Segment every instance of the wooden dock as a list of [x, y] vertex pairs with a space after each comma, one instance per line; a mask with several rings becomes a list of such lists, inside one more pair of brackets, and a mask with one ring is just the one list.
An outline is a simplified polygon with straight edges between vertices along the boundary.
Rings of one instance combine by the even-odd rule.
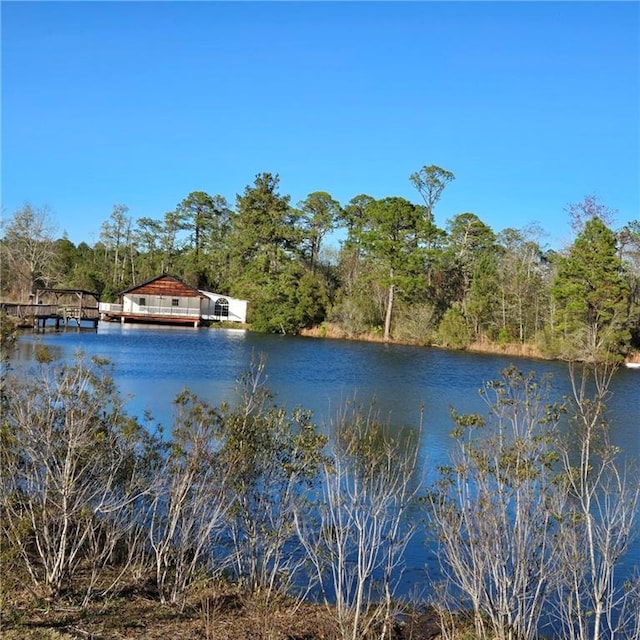
[[[44, 289], [38, 291], [36, 295], [37, 304], [27, 303], [0, 302], [0, 312], [13, 319], [19, 327], [32, 328], [37, 331], [50, 327], [56, 330], [71, 328], [80, 329], [87, 325], [95, 330], [98, 325], [100, 314], [98, 306], [99, 294], [81, 290], [55, 289]], [[40, 299], [41, 297], [54, 299], [56, 303], [45, 303]], [[87, 305], [86, 298], [93, 299]], [[72, 302], [68, 301], [71, 296]]]
[[82, 328], [83, 323], [87, 323], [96, 330], [99, 319], [99, 310], [95, 308], [61, 306], [55, 305], [8, 303], [2, 302], [0, 306], [0, 311], [16, 321], [17, 326], [25, 328], [30, 327], [37, 331], [44, 330], [48, 325], [58, 330], [71, 327]]

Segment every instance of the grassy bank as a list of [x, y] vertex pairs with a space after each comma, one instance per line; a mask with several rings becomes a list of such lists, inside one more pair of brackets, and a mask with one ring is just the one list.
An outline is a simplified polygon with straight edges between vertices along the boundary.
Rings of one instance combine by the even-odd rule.
[[[545, 355], [537, 345], [532, 343], [493, 342], [486, 339], [471, 342], [464, 350], [469, 352], [511, 356], [517, 358], [552, 360], [550, 356]], [[314, 327], [300, 330], [300, 335], [308, 337], [373, 342], [382, 343], [383, 339], [381, 332], [372, 332], [353, 334], [348, 333], [336, 325], [329, 323], [324, 323]], [[427, 343], [416, 340], [404, 340], [392, 338], [388, 343], [448, 349], [440, 345]], [[640, 363], [640, 351], [634, 351], [626, 356], [625, 362]]]
[[[204, 584], [193, 590], [182, 607], [161, 603], [153, 589], [153, 580], [132, 582], [106, 598], [97, 597], [84, 607], [79, 604], [79, 595], [70, 592], [54, 603], [25, 588], [26, 580], [22, 581], [14, 574], [12, 581], [3, 577], [0, 635], [4, 640], [134, 640], [174, 640], [178, 639], [209, 640], [337, 640], [341, 637], [334, 612], [322, 605], [283, 597], [266, 603], [257, 595], [250, 595], [230, 584]], [[440, 629], [432, 612], [404, 612], [394, 626], [389, 640], [430, 640], [437, 637]]]
[[[528, 358], [546, 359], [537, 346], [533, 344], [509, 343], [497, 343], [486, 340], [479, 340], [470, 344], [465, 350], [471, 352], [486, 353]], [[300, 335], [308, 337], [337, 339], [374, 342], [384, 342], [381, 332], [373, 332], [354, 334], [349, 334], [336, 325], [327, 323], [300, 331]], [[426, 346], [438, 348], [447, 348], [434, 344], [426, 344], [417, 340], [401, 340], [392, 338], [389, 342], [393, 344], [403, 344], [417, 346]]]

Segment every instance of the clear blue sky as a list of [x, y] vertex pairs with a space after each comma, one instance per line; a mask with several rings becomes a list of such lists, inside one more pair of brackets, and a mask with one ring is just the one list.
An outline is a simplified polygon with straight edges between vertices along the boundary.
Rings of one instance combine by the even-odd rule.
[[571, 235], [564, 207], [593, 193], [618, 212], [617, 227], [639, 217], [640, 26], [637, 2], [16, 2], [2, 1], [2, 215], [7, 218], [27, 200], [37, 206], [48, 205], [62, 232], [74, 242], [97, 242], [101, 223], [109, 217], [114, 204], [127, 204], [130, 216], [160, 218], [193, 190], [224, 195], [232, 203], [259, 172], [279, 173], [281, 190], [295, 204], [315, 190], [328, 191], [344, 205], [355, 195], [402, 196], [419, 203], [420, 199], [407, 177], [424, 165], [436, 164], [456, 174], [435, 211], [439, 226], [458, 212], [474, 212], [495, 230], [538, 222], [547, 230], [549, 246], [561, 246]]

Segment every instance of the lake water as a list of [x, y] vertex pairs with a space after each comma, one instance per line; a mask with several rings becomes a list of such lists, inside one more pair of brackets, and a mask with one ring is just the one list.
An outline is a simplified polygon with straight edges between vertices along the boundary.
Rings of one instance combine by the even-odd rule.
[[[382, 417], [397, 429], [418, 427], [423, 406], [424, 418], [421, 434], [421, 461], [426, 477], [432, 476], [431, 470], [446, 462], [452, 444], [450, 408], [454, 407], [459, 413], [486, 412], [478, 391], [483, 383], [496, 378], [501, 370], [512, 363], [526, 373], [534, 371], [539, 375], [552, 374], [556, 400], [570, 393], [567, 366], [562, 363], [447, 351], [428, 348], [257, 334], [235, 330], [157, 327], [100, 323], [97, 331], [72, 331], [21, 336], [15, 359], [17, 367], [27, 366], [38, 342], [48, 345], [55, 356], [66, 358], [78, 351], [107, 358], [113, 363], [116, 381], [122, 393], [130, 397], [129, 412], [139, 415], [149, 409], [156, 419], [166, 425], [170, 423], [172, 399], [186, 387], [214, 405], [233, 398], [237, 378], [247, 371], [252, 361], [263, 355], [266, 360], [267, 386], [276, 396], [276, 403], [287, 407], [302, 406], [313, 411], [316, 423], [324, 429], [343, 402], [354, 399], [365, 404], [374, 402]], [[608, 411], [612, 440], [629, 458], [640, 460], [640, 370], [620, 369], [612, 382]], [[414, 540], [408, 555], [407, 584], [414, 585], [424, 579], [424, 568], [435, 570], [435, 560], [425, 551], [424, 540]], [[635, 544], [629, 558], [629, 565], [640, 565], [640, 544]]]

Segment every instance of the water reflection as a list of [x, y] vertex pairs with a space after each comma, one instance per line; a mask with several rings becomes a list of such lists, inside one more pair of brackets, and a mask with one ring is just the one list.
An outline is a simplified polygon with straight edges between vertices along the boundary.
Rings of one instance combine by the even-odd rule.
[[[254, 334], [242, 331], [183, 327], [153, 327], [100, 323], [97, 332], [64, 332], [22, 336], [12, 362], [15, 368], [31, 367], [37, 344], [45, 344], [56, 358], [69, 358], [78, 351], [108, 359], [113, 363], [116, 381], [123, 395], [130, 398], [129, 411], [141, 417], [147, 409], [163, 424], [170, 424], [173, 398], [186, 387], [214, 405], [235, 399], [236, 380], [249, 369], [251, 362], [262, 355], [266, 358], [267, 385], [275, 395], [278, 404], [291, 408], [301, 406], [312, 410], [316, 421], [322, 428], [328, 429], [337, 412], [349, 400], [367, 406], [374, 404], [381, 421], [388, 422], [400, 435], [405, 430], [417, 430], [420, 435], [420, 475], [429, 481], [434, 478], [436, 466], [446, 463], [452, 447], [450, 409], [454, 406], [459, 413], [486, 412], [478, 392], [483, 383], [496, 378], [512, 361], [508, 357], [452, 352], [426, 348]], [[612, 442], [621, 448], [629, 459], [640, 459], [640, 371], [621, 369], [614, 376], [607, 411]], [[535, 371], [538, 376], [553, 375], [553, 400], [561, 400], [571, 394], [567, 366], [561, 363], [519, 359], [514, 364], [524, 372]], [[422, 540], [415, 539], [407, 553], [408, 571], [405, 577], [407, 588], [421, 582], [426, 566], [432, 574], [438, 565]], [[630, 558], [637, 563], [640, 552], [640, 544], [636, 544]]]
[[[38, 343], [46, 344], [55, 358], [71, 357], [77, 350], [108, 359], [113, 363], [116, 379], [123, 394], [131, 398], [129, 410], [139, 415], [149, 409], [160, 421], [170, 415], [172, 399], [186, 387], [213, 404], [233, 399], [237, 379], [249, 369], [251, 362], [263, 355], [266, 360], [267, 385], [275, 395], [278, 403], [287, 407], [302, 406], [313, 411], [316, 422], [327, 425], [346, 401], [355, 400], [363, 405], [374, 404], [381, 418], [398, 427], [418, 428], [424, 408], [423, 441], [424, 457], [438, 464], [451, 448], [451, 406], [461, 413], [485, 412], [478, 392], [484, 382], [498, 377], [500, 371], [511, 363], [510, 358], [415, 347], [262, 335], [242, 331], [180, 327], [146, 327], [141, 325], [100, 323], [97, 332], [69, 332], [22, 335], [12, 365], [17, 367], [30, 366]], [[640, 458], [640, 371], [621, 369], [614, 376], [607, 411], [611, 440], [631, 458]], [[535, 371], [538, 376], [552, 374], [554, 400], [561, 400], [571, 394], [567, 366], [561, 363], [520, 359], [515, 364], [524, 372]]]

